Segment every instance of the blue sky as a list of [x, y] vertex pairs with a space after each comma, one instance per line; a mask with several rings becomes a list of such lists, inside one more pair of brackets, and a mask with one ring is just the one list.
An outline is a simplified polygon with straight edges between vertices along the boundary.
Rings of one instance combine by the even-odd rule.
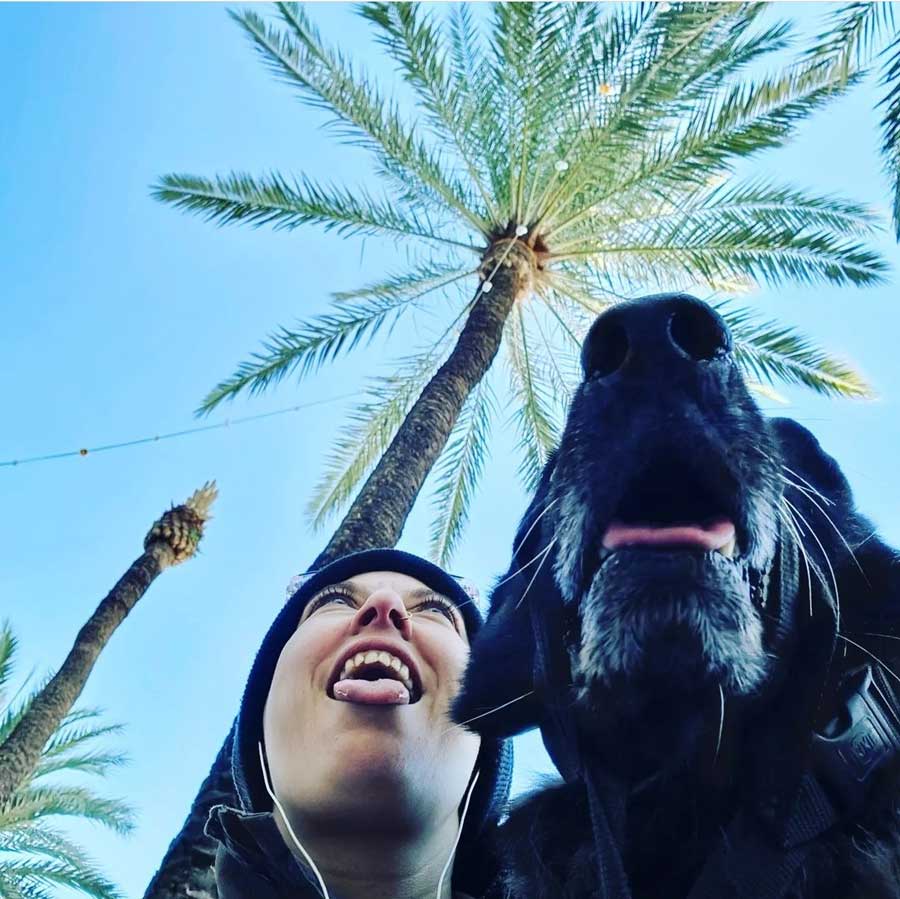
[[[359, 184], [370, 178], [367, 158], [321, 130], [322, 116], [306, 109], [268, 75], [220, 4], [0, 5], [0, 218], [6, 224], [0, 259], [4, 317], [0, 337], [3, 383], [0, 461], [190, 428], [198, 401], [275, 327], [326, 309], [329, 292], [359, 285], [397, 267], [394, 249], [306, 229], [290, 233], [216, 228], [151, 201], [148, 187], [161, 173], [283, 170]], [[77, 834], [130, 896], [139, 896], [227, 731], [255, 648], [282, 601], [286, 580], [314, 558], [328, 534], [311, 534], [303, 510], [349, 402], [345, 399], [261, 422], [120, 451], [0, 470], [0, 598], [22, 644], [20, 671], [48, 672], [60, 663], [78, 627], [136, 555], [151, 521], [210, 477], [222, 491], [200, 558], [161, 577], [111, 642], [91, 678], [83, 700], [128, 726], [119, 743], [133, 759], [105, 787], [138, 807], [139, 827], [129, 840], [81, 827]], [[887, 232], [876, 242], [894, 267], [887, 285], [869, 290], [789, 287], [753, 293], [748, 301], [860, 365], [880, 394], [875, 402], [826, 401], [797, 390], [784, 390], [792, 406], [765, 408], [801, 419], [842, 463], [862, 506], [892, 543], [900, 545], [900, 492], [896, 475], [900, 370], [896, 357], [898, 252]], [[754, 170], [820, 191], [841, 193], [886, 211], [889, 201], [879, 162], [871, 83], [808, 122], [792, 146], [760, 158]], [[508, 428], [499, 434], [455, 568], [486, 588], [503, 566], [526, 498], [505, 461], [516, 441]], [[351, 394], [417, 338], [401, 329], [388, 350], [382, 341], [299, 386], [291, 382], [257, 399], [237, 402], [212, 421]], [[394, 74], [372, 47], [363, 24], [343, 4], [317, 4], [312, 12], [324, 31], [390, 83]], [[534, 735], [519, 741], [519, 784], [547, 765]], [[427, 543], [429, 507], [419, 503], [401, 546], [419, 552]], [[779, 4], [808, 24], [822, 7]]]

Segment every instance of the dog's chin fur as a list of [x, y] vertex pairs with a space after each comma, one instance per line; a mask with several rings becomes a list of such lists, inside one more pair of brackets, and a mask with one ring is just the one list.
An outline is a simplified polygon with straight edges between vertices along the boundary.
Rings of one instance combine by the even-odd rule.
[[650, 699], [672, 698], [710, 688], [722, 690], [725, 696], [748, 696], [761, 686], [770, 670], [769, 659], [764, 647], [764, 630], [760, 614], [752, 604], [746, 565], [716, 553], [668, 552], [621, 549], [605, 560], [580, 603], [581, 639], [573, 671], [582, 701], [594, 693], [621, 697], [618, 703], [639, 713]]

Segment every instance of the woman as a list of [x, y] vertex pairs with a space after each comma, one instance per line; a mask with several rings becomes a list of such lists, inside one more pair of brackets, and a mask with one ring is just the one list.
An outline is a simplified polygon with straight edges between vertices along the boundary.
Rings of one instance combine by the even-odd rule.
[[484, 896], [493, 878], [489, 838], [508, 796], [512, 759], [510, 745], [486, 741], [449, 721], [448, 709], [466, 665], [470, 639], [482, 621], [473, 599], [459, 581], [424, 559], [397, 550], [374, 550], [347, 556], [305, 577], [282, 609], [263, 641], [248, 679], [235, 730], [232, 767], [241, 810], [218, 806], [212, 810], [206, 831], [220, 842], [215, 873], [221, 899], [453, 899]]

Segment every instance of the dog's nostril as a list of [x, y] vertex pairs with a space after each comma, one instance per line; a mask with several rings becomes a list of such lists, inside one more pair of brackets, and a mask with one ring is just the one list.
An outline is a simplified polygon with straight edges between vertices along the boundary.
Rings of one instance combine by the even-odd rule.
[[585, 360], [586, 375], [605, 377], [617, 371], [623, 364], [628, 354], [629, 346], [628, 336], [623, 326], [614, 321], [604, 323], [591, 336], [587, 356]]
[[720, 357], [730, 350], [730, 337], [728, 332], [715, 314], [708, 310], [698, 306], [686, 306], [673, 313], [669, 322], [669, 333], [672, 343], [682, 352], [695, 361], [707, 361]]

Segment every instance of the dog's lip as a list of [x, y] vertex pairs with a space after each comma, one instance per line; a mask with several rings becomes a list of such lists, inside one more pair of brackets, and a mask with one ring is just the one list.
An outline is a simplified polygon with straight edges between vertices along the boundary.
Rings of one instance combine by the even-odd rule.
[[395, 656], [408, 667], [413, 685], [413, 694], [411, 698], [411, 704], [419, 700], [424, 693], [421, 676], [418, 665], [406, 649], [401, 645], [389, 640], [370, 638], [359, 640], [348, 646], [338, 659], [329, 678], [326, 691], [328, 696], [333, 699], [333, 690], [347, 661], [358, 653], [370, 651], [385, 651]]
[[704, 522], [687, 522], [675, 524], [631, 523], [615, 520], [610, 523], [602, 538], [601, 543], [603, 550], [612, 551], [625, 547], [639, 546], [696, 549], [707, 552], [720, 551], [731, 545], [732, 549], [736, 538], [736, 530], [734, 522], [725, 516], [719, 516]]

